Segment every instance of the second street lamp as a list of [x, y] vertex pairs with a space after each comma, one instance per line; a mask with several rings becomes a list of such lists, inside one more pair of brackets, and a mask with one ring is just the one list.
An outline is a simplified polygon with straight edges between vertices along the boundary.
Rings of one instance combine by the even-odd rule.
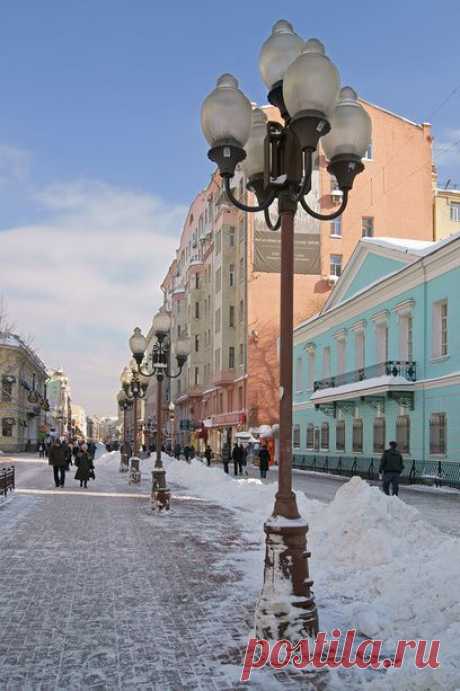
[[146, 354], [147, 342], [139, 327], [135, 328], [129, 342], [130, 347], [140, 375], [147, 378], [155, 376], [157, 381], [156, 424], [157, 422], [156, 458], [152, 478], [152, 508], [170, 510], [170, 492], [166, 484], [166, 472], [162, 462], [162, 383], [164, 378], [173, 379], [180, 376], [191, 349], [189, 338], [179, 339], [175, 345], [175, 353], [178, 369], [175, 374], [171, 374], [170, 367], [171, 344], [169, 335], [171, 322], [169, 314], [165, 312], [158, 312], [153, 321], [153, 329], [156, 339], [150, 354]]
[[[284, 123], [268, 122], [263, 111], [252, 107], [233, 76], [225, 73], [218, 79], [216, 87], [203, 102], [201, 120], [203, 132], [210, 146], [208, 157], [217, 164], [228, 199], [239, 209], [249, 212], [264, 212], [266, 224], [273, 231], [281, 229], [280, 370], [280, 443], [278, 487], [272, 516], [265, 523], [266, 551], [263, 589], [256, 609], [256, 637], [262, 639], [300, 639], [318, 632], [318, 616], [311, 589], [306, 543], [307, 523], [300, 516], [292, 486], [292, 379], [294, 240], [294, 219], [299, 204], [312, 217], [325, 221], [338, 217], [345, 209], [355, 176], [364, 169], [361, 160], [371, 142], [371, 119], [358, 101], [355, 91], [349, 87], [340, 89], [340, 78], [335, 66], [326, 55], [323, 44], [315, 38], [304, 42], [294, 31], [289, 21], [279, 20], [273, 27], [272, 34], [262, 46], [259, 61], [261, 75], [269, 90], [268, 101], [277, 108]], [[323, 215], [313, 210], [305, 199], [312, 186], [313, 158], [322, 137], [324, 151], [329, 160], [328, 171], [335, 176], [343, 195], [341, 206], [331, 214]], [[239, 162], [247, 178], [247, 187], [256, 197], [257, 205], [249, 206], [236, 199], [231, 189], [231, 181]], [[268, 209], [276, 199], [279, 217], [273, 222]]]
[[117, 397], [119, 407], [123, 412], [123, 442], [121, 454], [120, 472], [126, 472], [129, 468], [129, 454], [126, 454], [126, 450], [128, 441], [127, 418], [127, 411], [131, 408], [133, 401], [128, 399], [127, 395], [123, 389], [121, 389]]
[[138, 459], [139, 449], [138, 414], [138, 400], [145, 398], [148, 385], [148, 379], [139, 372], [134, 361], [129, 368], [124, 368], [121, 379], [123, 391], [128, 401], [132, 402], [133, 406], [133, 456]]

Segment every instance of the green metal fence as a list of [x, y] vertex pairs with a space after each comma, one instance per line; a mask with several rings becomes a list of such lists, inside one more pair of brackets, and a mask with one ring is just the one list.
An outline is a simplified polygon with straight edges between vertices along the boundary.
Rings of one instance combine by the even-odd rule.
[[[346, 476], [350, 477], [356, 475], [369, 480], [377, 480], [380, 461], [379, 457], [357, 455], [353, 456], [344, 455], [310, 454], [300, 454], [296, 453], [293, 457], [293, 467], [295, 468]], [[425, 461], [414, 459], [405, 459], [403, 471], [401, 475], [401, 483], [410, 484], [433, 484], [437, 486], [447, 486], [460, 489], [460, 462], [439, 460]]]

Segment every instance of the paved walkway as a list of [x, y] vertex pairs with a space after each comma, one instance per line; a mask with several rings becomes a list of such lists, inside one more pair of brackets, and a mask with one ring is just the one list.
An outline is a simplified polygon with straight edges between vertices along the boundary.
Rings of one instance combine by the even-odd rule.
[[[97, 479], [85, 493], [69, 476], [64, 489], [54, 489], [51, 470], [45, 463], [16, 462], [18, 492], [12, 501], [0, 506], [0, 689], [154, 689], [160, 691], [237, 689], [243, 652], [252, 626], [254, 605], [241, 590], [238, 569], [225, 557], [252, 547], [242, 539], [231, 512], [187, 495], [187, 490], [176, 487], [170, 516], [152, 515], [148, 501], [149, 481], [146, 477], [139, 487], [128, 487], [126, 475], [120, 475], [115, 461], [96, 466]], [[261, 676], [250, 688], [308, 688], [281, 672], [267, 684]]]

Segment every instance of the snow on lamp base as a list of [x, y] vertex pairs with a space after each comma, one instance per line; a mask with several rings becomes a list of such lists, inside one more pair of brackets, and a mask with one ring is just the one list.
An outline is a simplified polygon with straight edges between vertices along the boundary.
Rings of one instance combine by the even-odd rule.
[[306, 535], [309, 527], [303, 519], [288, 519], [278, 516], [267, 520], [264, 526], [266, 537], [266, 550], [263, 588], [256, 607], [255, 619], [256, 637], [260, 639], [274, 640], [287, 639], [295, 643], [301, 639], [315, 637], [318, 631], [318, 615], [311, 588], [313, 581], [309, 579], [308, 560], [310, 553], [306, 551]]

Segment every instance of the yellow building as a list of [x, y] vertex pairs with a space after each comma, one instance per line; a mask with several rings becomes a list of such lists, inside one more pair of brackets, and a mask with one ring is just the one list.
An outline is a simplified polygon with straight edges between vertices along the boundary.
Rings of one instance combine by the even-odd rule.
[[460, 231], [460, 189], [447, 189], [435, 188], [434, 201], [434, 239], [437, 240], [443, 238]]

